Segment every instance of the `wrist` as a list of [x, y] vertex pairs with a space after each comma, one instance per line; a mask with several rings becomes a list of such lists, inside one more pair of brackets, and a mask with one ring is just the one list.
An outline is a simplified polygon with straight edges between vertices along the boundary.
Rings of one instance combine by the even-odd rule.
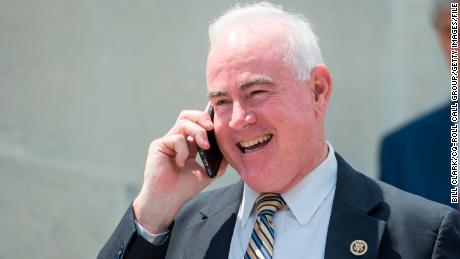
[[166, 208], [159, 203], [155, 202], [149, 201], [145, 199], [139, 195], [133, 202], [133, 207], [134, 219], [140, 224], [148, 231], [153, 234], [158, 234], [162, 233], [167, 232], [169, 228], [173, 221], [174, 217], [176, 213], [170, 208]]

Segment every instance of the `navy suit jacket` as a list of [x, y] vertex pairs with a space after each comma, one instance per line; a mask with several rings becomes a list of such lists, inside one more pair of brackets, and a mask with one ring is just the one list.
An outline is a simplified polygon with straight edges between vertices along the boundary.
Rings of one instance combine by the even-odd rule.
[[380, 158], [380, 176], [381, 180], [401, 189], [413, 193], [431, 200], [445, 204], [452, 207], [457, 208], [459, 204], [450, 204], [450, 190], [452, 187], [450, 184], [450, 128], [451, 124], [450, 113], [450, 106], [446, 105], [439, 109], [418, 119], [411, 123], [385, 137], [381, 145]]
[[[448, 207], [402, 191], [384, 183], [372, 179], [354, 170], [337, 153], [338, 166], [337, 185], [328, 230], [325, 251], [325, 259], [350, 259], [354, 258], [367, 259], [453, 259], [460, 258], [460, 213]], [[168, 240], [161, 246], [152, 245], [137, 234], [133, 220], [132, 208], [128, 209], [115, 231], [100, 252], [98, 258], [167, 258], [176, 259], [185, 258], [189, 259], [202, 258], [216, 259], [227, 258], [234, 227], [243, 191], [243, 184], [241, 181], [230, 186], [199, 194], [185, 205], [176, 217]], [[368, 252], [358, 257], [350, 253], [350, 244], [355, 240], [364, 240], [368, 246]], [[308, 249], [307, 243], [304, 249]]]

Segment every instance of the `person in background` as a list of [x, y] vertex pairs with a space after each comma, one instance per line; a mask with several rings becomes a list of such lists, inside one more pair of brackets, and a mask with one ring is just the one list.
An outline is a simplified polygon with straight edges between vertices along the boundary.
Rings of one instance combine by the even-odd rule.
[[[448, 103], [437, 109], [426, 114], [384, 137], [381, 145], [380, 156], [380, 176], [381, 180], [401, 189], [440, 203], [448, 205], [454, 208], [458, 208], [458, 204], [451, 203], [450, 196], [450, 191], [452, 187], [450, 183], [450, 149], [451, 145], [450, 132], [451, 121], [450, 112], [450, 104]], [[446, 60], [450, 65], [450, 5], [453, 0], [438, 0], [433, 3], [433, 24], [436, 30]], [[440, 86], [440, 90], [448, 91], [450, 85]]]
[[[266, 3], [259, 3], [229, 10], [210, 26], [210, 44], [206, 72], [208, 96], [214, 110], [214, 122], [204, 111], [186, 110], [180, 114], [176, 123], [166, 135], [151, 142], [146, 161], [143, 186], [112, 235], [100, 252], [98, 258], [188, 258], [239, 258], [289, 259], [302, 258], [320, 259], [373, 258], [397, 259], [460, 258], [460, 213], [448, 207], [399, 190], [389, 185], [374, 180], [354, 170], [334, 149], [326, 139], [324, 121], [332, 89], [332, 79], [328, 69], [323, 63], [317, 40], [309, 25], [301, 16], [285, 12], [279, 7]], [[210, 147], [206, 132], [213, 129], [224, 158], [218, 176], [222, 175], [228, 163], [237, 171], [241, 178], [238, 183], [207, 192], [199, 192], [214, 181], [196, 161], [197, 145], [205, 150]]]

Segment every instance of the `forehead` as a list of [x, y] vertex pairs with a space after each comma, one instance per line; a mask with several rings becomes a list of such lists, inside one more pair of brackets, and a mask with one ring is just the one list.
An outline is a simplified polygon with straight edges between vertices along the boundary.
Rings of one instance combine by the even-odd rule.
[[292, 72], [292, 68], [286, 65], [286, 57], [288, 42], [285, 30], [281, 23], [277, 21], [260, 19], [247, 24], [238, 24], [227, 29], [220, 36], [214, 43], [209, 53], [206, 73], [208, 82], [208, 88], [213, 88], [218, 87], [222, 84], [231, 82], [240, 84], [247, 80], [251, 80], [251, 77], [268, 77], [270, 78], [280, 76], [281, 73]]
[[[286, 47], [287, 43], [286, 23], [282, 20], [274, 18], [256, 18], [245, 22], [243, 21], [230, 26], [223, 30], [219, 37], [215, 39], [210, 52], [210, 56], [214, 54], [218, 54], [222, 56], [226, 54], [250, 52], [259, 49], [272, 52]], [[275, 44], [276, 48], [272, 48]]]

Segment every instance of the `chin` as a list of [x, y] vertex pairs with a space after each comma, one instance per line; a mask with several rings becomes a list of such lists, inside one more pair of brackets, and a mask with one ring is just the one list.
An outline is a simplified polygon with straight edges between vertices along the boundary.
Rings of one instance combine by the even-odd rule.
[[260, 170], [255, 171], [247, 170], [248, 171], [243, 171], [240, 175], [244, 182], [250, 186], [254, 190], [261, 193], [273, 192], [277, 193], [279, 191], [284, 189], [284, 182], [280, 182], [278, 178], [271, 176], [271, 174], [262, 173], [265, 171], [258, 171]]

